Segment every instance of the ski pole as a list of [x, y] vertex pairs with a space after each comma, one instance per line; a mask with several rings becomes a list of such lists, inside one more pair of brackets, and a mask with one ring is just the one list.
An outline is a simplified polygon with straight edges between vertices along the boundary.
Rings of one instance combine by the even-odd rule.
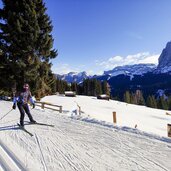
[[13, 109], [12, 109], [8, 112], [2, 117], [0, 119], [1, 120], [10, 113]]

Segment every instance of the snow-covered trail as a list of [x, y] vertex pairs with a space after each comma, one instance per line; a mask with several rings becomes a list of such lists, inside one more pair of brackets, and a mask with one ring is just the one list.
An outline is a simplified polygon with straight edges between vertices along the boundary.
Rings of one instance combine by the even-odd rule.
[[15, 155], [4, 145], [6, 144], [3, 144], [0, 140], [0, 167], [1, 165], [0, 169], [6, 171], [14, 171], [12, 170], [21, 171], [25, 171], [25, 167], [23, 166], [22, 165]]
[[[27, 170], [49, 170], [47, 171], [55, 170], [64, 171], [62, 170], [71, 171], [85, 171], [89, 170], [93, 171], [102, 170], [102, 171], [106, 170], [110, 171], [117, 170], [160, 170], [167, 171], [171, 170], [171, 164], [170, 160], [171, 156], [171, 143], [161, 141], [145, 136], [132, 133], [118, 129], [109, 128], [99, 125], [76, 120], [64, 115], [59, 115], [58, 113], [49, 110], [33, 109], [31, 112], [37, 121], [43, 122], [56, 125], [52, 127], [37, 125], [27, 125], [24, 127], [35, 135], [32, 137], [15, 127], [19, 117], [19, 110], [13, 111], [6, 117], [0, 121], [0, 141], [8, 147], [17, 158], [22, 166]], [[0, 118], [11, 108], [12, 104], [13, 103], [0, 101]], [[2, 165], [5, 163], [0, 160], [0, 164]]]

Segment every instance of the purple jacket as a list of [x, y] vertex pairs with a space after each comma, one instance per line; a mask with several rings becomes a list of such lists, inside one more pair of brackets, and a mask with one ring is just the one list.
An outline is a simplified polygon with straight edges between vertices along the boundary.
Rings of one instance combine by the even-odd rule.
[[18, 91], [13, 99], [13, 103], [15, 104], [18, 103], [23, 104], [27, 104], [29, 100], [32, 104], [34, 104], [34, 100], [33, 99], [30, 91], [29, 90], [25, 91], [27, 90], [22, 90], [24, 91], [19, 92]]

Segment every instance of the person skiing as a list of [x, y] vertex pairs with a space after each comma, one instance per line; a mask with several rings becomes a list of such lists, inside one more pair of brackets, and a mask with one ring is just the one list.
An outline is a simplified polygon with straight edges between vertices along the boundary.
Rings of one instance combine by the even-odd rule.
[[27, 83], [26, 82], [23, 86], [23, 90], [21, 92], [17, 92], [14, 97], [13, 100], [13, 104], [12, 108], [15, 110], [16, 109], [16, 105], [17, 105], [20, 112], [20, 126], [24, 127], [24, 119], [25, 113], [27, 114], [29, 119], [31, 123], [36, 123], [36, 122], [33, 118], [31, 114], [29, 108], [28, 103], [29, 99], [30, 101], [33, 106], [33, 108], [35, 108], [35, 104], [33, 99], [29, 88], [29, 84]]

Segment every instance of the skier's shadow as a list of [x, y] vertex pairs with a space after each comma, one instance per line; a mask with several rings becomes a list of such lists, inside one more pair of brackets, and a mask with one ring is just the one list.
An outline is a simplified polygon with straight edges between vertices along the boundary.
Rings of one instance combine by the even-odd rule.
[[[2, 127], [0, 127], [0, 131], [14, 130], [19, 130], [20, 129], [19, 126], [14, 124], [15, 125], [10, 125]], [[25, 125], [30, 125], [30, 123], [26, 121], [25, 122], [24, 126]]]
[[14, 130], [18, 130], [20, 128], [16, 125], [10, 125], [8, 126], [0, 127], [0, 131]]

